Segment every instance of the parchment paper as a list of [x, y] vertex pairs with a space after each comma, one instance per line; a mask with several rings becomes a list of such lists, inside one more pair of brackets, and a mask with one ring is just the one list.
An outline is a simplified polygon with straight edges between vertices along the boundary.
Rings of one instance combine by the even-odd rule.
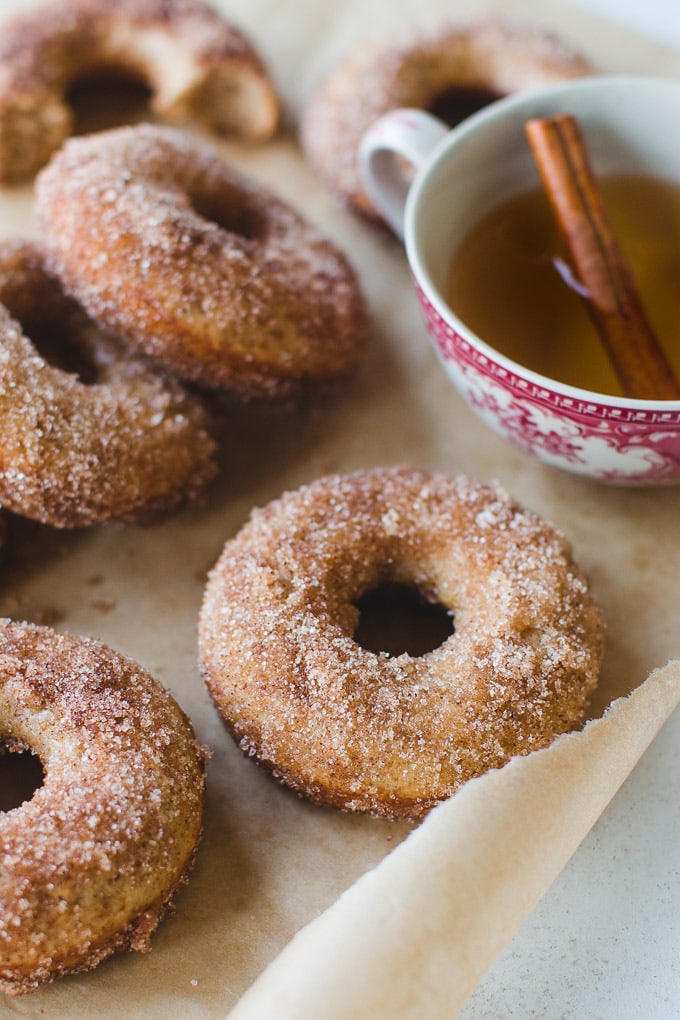
[[459, 1009], [489, 966], [581, 842], [680, 699], [680, 661], [676, 661], [656, 672], [626, 700], [618, 699], [601, 720], [591, 721], [583, 732], [566, 735], [549, 747], [467, 784], [458, 795], [436, 809], [420, 827], [374, 870], [363, 877], [316, 921], [302, 929], [231, 1013], [233, 1020], [293, 1019], [306, 1016], [340, 1020], [398, 1017], [407, 1020], [445, 1020]]
[[[498, 10], [554, 28], [575, 43], [603, 69], [680, 74], [680, 56], [577, 9], [535, 0], [507, 0], [482, 4], [457, 0], [350, 0], [334, 5], [311, 0], [225, 0], [219, 5], [248, 31], [269, 63], [286, 105], [286, 123], [278, 139], [258, 149], [225, 143], [225, 154], [298, 206], [349, 254], [361, 276], [375, 324], [371, 345], [358, 376], [332, 398], [282, 410], [231, 408], [223, 448], [223, 470], [206, 503], [146, 528], [112, 526], [69, 534], [11, 521], [8, 564], [0, 576], [0, 614], [49, 622], [68, 631], [93, 634], [146, 665], [175, 695], [212, 751], [204, 837], [190, 884], [177, 896], [177, 909], [156, 934], [150, 955], [127, 954], [27, 997], [0, 1002], [0, 1015], [55, 1018], [223, 1018], [292, 937], [366, 873], [371, 873], [319, 923], [335, 945], [335, 917], [367, 913], [363, 895], [425, 927], [418, 937], [418, 980], [427, 994], [427, 1013], [409, 1013], [418, 1000], [391, 1000], [391, 1016], [450, 1016], [582, 837], [677, 699], [677, 668], [663, 675], [579, 740], [590, 750], [580, 778], [587, 802], [563, 831], [553, 801], [552, 764], [583, 744], [561, 741], [553, 757], [537, 755], [468, 788], [417, 830], [312, 807], [282, 789], [235, 750], [202, 688], [196, 665], [196, 622], [206, 571], [253, 507], [328, 471], [399, 462], [502, 482], [515, 497], [552, 520], [568, 534], [608, 619], [608, 638], [602, 681], [590, 713], [597, 718], [612, 701], [636, 689], [652, 669], [679, 655], [676, 614], [680, 568], [680, 520], [677, 488], [656, 491], [608, 488], [543, 467], [489, 432], [468, 410], [445, 379], [427, 342], [402, 252], [392, 239], [351, 218], [319, 185], [295, 145], [295, 125], [302, 103], [337, 59], [360, 40], [407, 18]], [[470, 859], [470, 845], [453, 835], [462, 830], [466, 840], [505, 830], [503, 811], [515, 816], [506, 790], [522, 799], [529, 818], [538, 810], [539, 833], [559, 838], [530, 887], [479, 859], [493, 894], [486, 902], [483, 929], [464, 942], [428, 906], [414, 916], [410, 897], [422, 896], [411, 866], [433, 868], [445, 843], [443, 862]], [[0, 191], [0, 232], [36, 237], [32, 189]], [[404, 970], [405, 984], [395, 995], [412, 995], [412, 969], [403, 967], [398, 926], [386, 944], [367, 1002], [383, 1004], [383, 977]], [[432, 886], [445, 914], [450, 888], [474, 883], [441, 876]], [[434, 997], [443, 955], [458, 962], [438, 1004]], [[329, 1018], [306, 997], [290, 1016]], [[532, 774], [546, 769], [550, 786], [547, 806]], [[271, 978], [234, 1016], [251, 1016]], [[300, 986], [302, 995], [322, 994], [335, 969], [330, 965], [317, 989]], [[625, 751], [614, 772], [601, 764], [617, 747]], [[285, 957], [271, 979], [290, 988]], [[342, 948], [343, 921], [338, 930], [338, 966], [352, 962]], [[18, 0], [3, 0], [0, 14], [29, 5]], [[281, 1017], [278, 1000], [259, 1016]], [[385, 856], [409, 836], [398, 856]], [[517, 815], [520, 837], [525, 815]]]

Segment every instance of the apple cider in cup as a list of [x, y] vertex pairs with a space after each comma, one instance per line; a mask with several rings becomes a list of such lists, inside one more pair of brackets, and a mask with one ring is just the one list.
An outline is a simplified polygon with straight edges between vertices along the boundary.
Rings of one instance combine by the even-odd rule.
[[[571, 270], [569, 258], [543, 187], [539, 186], [515, 195], [487, 213], [466, 235], [453, 255], [446, 297], [449, 304], [462, 321], [491, 346], [514, 361], [546, 377], [594, 392], [620, 395], [621, 388], [586, 308], [587, 294]], [[630, 266], [647, 313], [669, 361], [680, 376], [680, 183], [633, 174], [600, 177], [599, 183], [613, 228]]]

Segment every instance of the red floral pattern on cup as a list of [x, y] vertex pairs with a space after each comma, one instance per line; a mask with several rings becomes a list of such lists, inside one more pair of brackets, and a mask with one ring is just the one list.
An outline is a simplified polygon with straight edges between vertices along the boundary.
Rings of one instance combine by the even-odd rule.
[[557, 467], [612, 482], [641, 483], [677, 481], [680, 471], [680, 410], [645, 409], [633, 406], [614, 406], [571, 393], [562, 392], [522, 376], [493, 358], [457, 332], [437, 311], [416, 282], [417, 290], [428, 328], [445, 368], [467, 401], [488, 425], [526, 451]]

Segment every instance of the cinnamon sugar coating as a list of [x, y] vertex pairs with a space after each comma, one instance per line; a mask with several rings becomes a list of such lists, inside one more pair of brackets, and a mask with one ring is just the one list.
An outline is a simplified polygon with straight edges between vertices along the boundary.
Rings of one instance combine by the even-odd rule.
[[138, 78], [151, 88], [151, 111], [162, 118], [178, 122], [197, 121], [216, 133], [232, 133], [254, 141], [269, 138], [276, 129], [280, 104], [268, 74], [257, 52], [241, 33], [200, 0], [57, 0], [7, 20], [0, 31], [0, 182], [18, 183], [32, 176], [73, 130], [73, 115], [66, 96], [71, 84], [90, 75], [107, 71]]
[[201, 831], [204, 787], [204, 750], [196, 742], [189, 722], [173, 699], [154, 679], [133, 662], [92, 639], [58, 634], [47, 628], [0, 620], [0, 743], [7, 749], [31, 749], [41, 760], [45, 780], [29, 801], [0, 815], [0, 991], [21, 994], [64, 975], [91, 968], [111, 954], [127, 948], [147, 952], [151, 936], [191, 866]]
[[228, 166], [213, 147], [172, 129], [141, 125], [69, 140], [36, 180], [38, 209], [52, 268], [95, 320], [179, 376], [212, 388], [228, 389], [247, 397], [277, 397], [344, 377], [355, 365], [368, 335], [366, 312], [356, 277], [344, 256], [290, 207]]
[[[180, 384], [129, 355], [114, 339], [103, 334], [71, 299], [65, 296], [57, 280], [47, 273], [40, 249], [24, 241], [0, 243], [0, 503], [13, 512], [56, 527], [76, 527], [114, 519], [138, 521], [173, 509], [188, 498], [199, 495], [215, 473], [213, 423], [201, 400], [186, 391]], [[86, 383], [79, 373], [92, 372], [92, 379]], [[49, 357], [41, 348], [50, 346]]]
[[455, 104], [456, 90], [478, 90], [487, 100], [594, 72], [589, 64], [557, 37], [535, 27], [516, 24], [495, 17], [467, 23], [430, 23], [419, 26], [409, 25], [391, 39], [366, 43], [334, 69], [308, 102], [301, 121], [301, 143], [309, 163], [329, 189], [352, 210], [374, 221], [380, 217], [363, 189], [355, 157], [363, 134], [378, 118], [397, 108], [419, 108], [444, 115], [446, 96]]
[[[419, 817], [469, 779], [547, 744], [579, 723], [597, 678], [602, 651], [602, 621], [583, 574], [573, 562], [569, 544], [552, 526], [511, 500], [499, 487], [402, 468], [386, 468], [325, 477], [258, 509], [236, 537], [228, 541], [208, 580], [198, 626], [202, 672], [215, 703], [242, 750], [268, 767], [281, 782], [316, 802], [391, 817]], [[453, 614], [455, 632], [438, 647], [422, 656], [377, 654], [364, 649], [353, 639], [359, 616], [356, 600], [388, 581], [412, 585]]]

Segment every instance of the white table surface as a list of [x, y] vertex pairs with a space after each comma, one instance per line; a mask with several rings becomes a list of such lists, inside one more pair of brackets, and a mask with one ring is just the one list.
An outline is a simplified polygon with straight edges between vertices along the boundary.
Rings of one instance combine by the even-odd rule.
[[680, 3], [676, 0], [577, 0], [577, 5], [585, 9], [593, 11], [616, 20], [666, 44], [680, 49]]

